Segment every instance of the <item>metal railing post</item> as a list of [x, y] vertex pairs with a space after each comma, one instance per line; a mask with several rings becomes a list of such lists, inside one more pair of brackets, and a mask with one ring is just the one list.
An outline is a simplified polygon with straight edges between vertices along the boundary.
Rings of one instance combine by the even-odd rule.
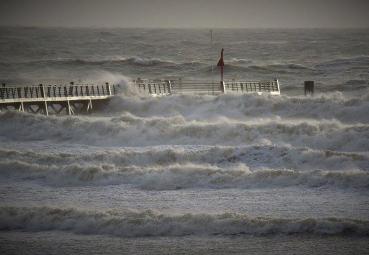
[[39, 84], [40, 94], [41, 97], [45, 98], [46, 97], [45, 93], [44, 86], [43, 84]]
[[225, 94], [226, 94], [225, 82], [223, 81], [221, 81], [220, 84], [220, 88], [222, 93]]
[[70, 82], [69, 92], [69, 96], [73, 96], [73, 90], [74, 82]]
[[110, 86], [108, 82], [105, 83], [107, 89], [108, 95], [112, 96], [110, 95], [112, 95]]
[[168, 93], [171, 94], [172, 94], [172, 85], [170, 80], [167, 81], [168, 89]]
[[21, 88], [17, 88], [18, 99], [19, 98], [23, 97], [21, 95]]
[[5, 83], [2, 83], [2, 87], [0, 89], [0, 93], [1, 99], [4, 99], [5, 95]]

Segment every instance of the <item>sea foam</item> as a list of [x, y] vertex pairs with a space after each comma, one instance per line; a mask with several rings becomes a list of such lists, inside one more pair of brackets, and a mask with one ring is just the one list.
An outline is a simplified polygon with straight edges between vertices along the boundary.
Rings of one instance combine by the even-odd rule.
[[369, 222], [351, 219], [329, 218], [318, 219], [311, 218], [303, 219], [257, 218], [251, 218], [246, 215], [229, 213], [217, 215], [207, 214], [191, 214], [177, 215], [159, 214], [152, 211], [146, 211], [140, 212], [127, 210], [118, 212], [114, 211], [102, 212], [84, 211], [76, 209], [65, 209], [45, 207], [0, 207], [0, 230], [44, 231], [57, 230], [81, 234], [109, 235], [121, 237], [173, 236], [202, 235], [286, 235], [294, 234], [327, 235], [340, 235], [369, 236]]

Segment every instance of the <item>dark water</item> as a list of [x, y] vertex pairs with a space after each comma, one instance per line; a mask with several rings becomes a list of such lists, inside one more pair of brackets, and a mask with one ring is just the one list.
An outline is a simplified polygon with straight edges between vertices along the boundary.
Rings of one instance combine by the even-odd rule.
[[96, 29], [71, 29], [55, 28], [49, 29], [27, 28], [0, 28], [0, 79], [11, 83], [25, 81], [53, 83], [72, 80], [91, 81], [112, 79], [111, 75], [122, 75], [134, 78], [138, 77], [151, 78], [171, 76], [189, 78], [218, 79], [217, 69], [212, 72], [212, 65], [216, 64], [220, 49], [225, 47], [226, 79], [267, 79], [278, 78], [282, 84], [282, 89], [301, 87], [304, 80], [316, 80], [321, 90], [353, 90], [367, 87], [369, 78], [369, 30], [333, 30], [313, 29], [285, 30], [271, 29], [255, 30], [249, 29], [213, 30], [213, 43], [210, 42], [210, 31], [203, 29], [194, 30]]
[[[79, 29], [0, 28], [0, 79], [9, 84], [65, 83], [70, 81], [93, 82], [120, 82], [125, 89], [100, 111], [87, 116], [51, 116], [14, 112], [0, 112], [0, 254], [301, 254], [369, 254], [369, 93], [367, 88], [369, 77], [369, 30], [214, 30], [214, 42], [211, 46], [209, 30]], [[280, 79], [282, 96], [254, 95], [223, 95], [219, 96], [177, 95], [158, 98], [138, 95], [126, 78], [184, 77], [188, 79], [217, 79], [216, 70], [212, 71], [221, 47], [225, 47], [226, 79]], [[317, 92], [314, 97], [302, 97], [302, 81], [311, 79], [317, 81]]]

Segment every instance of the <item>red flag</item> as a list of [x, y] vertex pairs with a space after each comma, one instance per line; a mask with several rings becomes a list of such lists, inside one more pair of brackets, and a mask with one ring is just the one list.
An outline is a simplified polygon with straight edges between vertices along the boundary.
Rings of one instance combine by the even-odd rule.
[[223, 82], [224, 68], [224, 64], [223, 55], [224, 49], [222, 48], [221, 52], [221, 56], [217, 64], [218, 67], [220, 67], [221, 77], [221, 82]]
[[217, 64], [217, 66], [219, 66], [223, 67], [224, 65], [223, 55], [224, 49], [222, 48], [221, 52], [221, 56]]

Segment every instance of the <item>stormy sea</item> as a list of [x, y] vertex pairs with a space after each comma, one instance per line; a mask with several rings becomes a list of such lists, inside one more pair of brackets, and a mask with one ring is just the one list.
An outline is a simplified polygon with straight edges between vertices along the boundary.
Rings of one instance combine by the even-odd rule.
[[[88, 115], [45, 115], [8, 111], [0, 111], [0, 254], [369, 254], [369, 29], [214, 29], [212, 43], [208, 29], [125, 29], [0, 27], [0, 82], [11, 85], [64, 84], [69, 82], [102, 84], [108, 82], [121, 85], [120, 94], [111, 99], [103, 108]], [[280, 80], [281, 96], [247, 94], [241, 95], [211, 95], [181, 94], [159, 97], [153, 97], [139, 93], [129, 81], [134, 78], [176, 78], [219, 81], [219, 71], [216, 67], [220, 48], [224, 48], [225, 80]], [[304, 80], [315, 80], [314, 96], [304, 96], [303, 85]]]

